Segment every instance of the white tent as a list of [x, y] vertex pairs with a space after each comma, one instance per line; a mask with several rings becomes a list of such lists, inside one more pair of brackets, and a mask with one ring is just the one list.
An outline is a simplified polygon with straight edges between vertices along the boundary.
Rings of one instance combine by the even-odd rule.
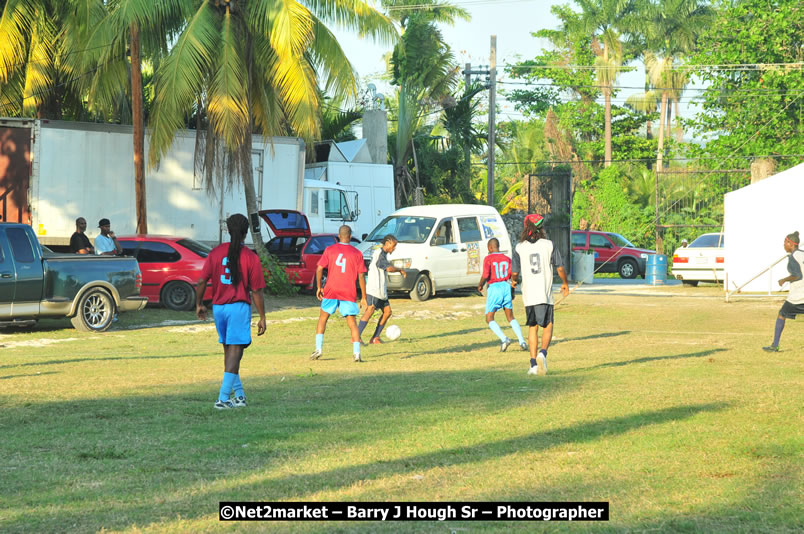
[[[785, 255], [783, 244], [786, 235], [798, 230], [804, 238], [804, 163], [765, 179], [727, 194], [724, 200], [725, 264], [727, 290], [731, 291], [744, 284]], [[760, 292], [779, 291], [778, 280], [787, 276], [787, 261], [781, 261], [769, 271], [748, 284], [742, 292]]]

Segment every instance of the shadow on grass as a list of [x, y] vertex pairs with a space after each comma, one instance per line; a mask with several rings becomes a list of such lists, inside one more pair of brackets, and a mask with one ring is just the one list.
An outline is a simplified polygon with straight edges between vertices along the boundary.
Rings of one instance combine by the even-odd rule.
[[569, 373], [581, 371], [587, 371], [596, 369], [616, 367], [620, 367], [628, 365], [654, 362], [659, 361], [692, 358], [701, 358], [711, 355], [728, 350], [724, 348], [717, 348], [698, 352], [682, 354], [650, 357], [645, 357], [632, 360], [627, 360], [615, 362], [611, 362], [567, 371]]
[[471, 328], [448, 332], [438, 333], [416, 338], [417, 341], [420, 340], [438, 338], [443, 338], [453, 336], [463, 335], [470, 334], [483, 331], [487, 331], [492, 332], [487, 328], [478, 327], [480, 328]]
[[593, 339], [597, 339], [614, 337], [631, 334], [631, 331], [621, 331], [617, 332], [607, 332], [596, 334], [591, 334], [586, 336], [570, 338], [564, 338], [559, 340], [555, 340], [551, 342], [551, 346], [563, 343], [588, 340]]
[[0, 376], [0, 380], [7, 380], [16, 378], [29, 377], [35, 377], [39, 376], [46, 375], [58, 374], [59, 373], [54, 371], [52, 372], [45, 372], [29, 374], [25, 374], [5, 376]]
[[37, 362], [28, 362], [24, 363], [0, 365], [0, 369], [4, 369], [20, 367], [35, 367], [51, 365], [58, 365], [90, 361], [94, 362], [107, 361], [132, 360], [169, 359], [216, 357], [222, 356], [218, 351], [213, 354], [209, 353], [176, 355], [166, 355], [162, 356], [158, 355], [150, 356], [102, 356], [94, 357], [74, 358], [58, 360], [52, 360]]
[[[400, 358], [402, 359], [406, 359], [429, 355], [433, 355], [453, 353], [471, 352], [477, 350], [482, 350], [487, 349], [492, 350], [496, 348], [498, 352], [500, 344], [498, 339], [491, 339], [487, 342], [481, 342], [469, 344], [456, 345], [452, 347], [447, 347], [440, 349], [429, 351], [425, 351], [415, 352], [407, 356]], [[412, 347], [411, 350], [415, 350]]]

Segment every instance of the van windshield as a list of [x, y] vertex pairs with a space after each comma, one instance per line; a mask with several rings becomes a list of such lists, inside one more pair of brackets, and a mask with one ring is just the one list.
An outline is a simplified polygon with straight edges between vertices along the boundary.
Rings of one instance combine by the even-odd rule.
[[365, 241], [380, 242], [387, 234], [392, 234], [397, 238], [400, 243], [423, 243], [428, 237], [435, 223], [435, 218], [411, 216], [389, 216], [382, 221], [372, 232]]

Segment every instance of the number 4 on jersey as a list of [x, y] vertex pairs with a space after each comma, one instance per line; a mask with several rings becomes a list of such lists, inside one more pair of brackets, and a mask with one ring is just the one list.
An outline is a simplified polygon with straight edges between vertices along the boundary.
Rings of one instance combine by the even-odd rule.
[[346, 266], [346, 260], [343, 255], [343, 253], [339, 254], [335, 262], [336, 265], [341, 267], [341, 272], [345, 274]]

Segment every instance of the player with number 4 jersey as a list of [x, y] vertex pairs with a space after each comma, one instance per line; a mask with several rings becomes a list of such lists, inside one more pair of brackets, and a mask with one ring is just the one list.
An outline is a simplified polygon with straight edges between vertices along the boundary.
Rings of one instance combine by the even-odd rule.
[[[552, 338], [553, 324], [553, 305], [552, 288], [554, 267], [562, 282], [561, 291], [564, 296], [569, 294], [568, 282], [560, 254], [551, 241], [545, 238], [543, 227], [544, 218], [537, 214], [531, 214], [526, 217], [520, 242], [515, 247], [512, 265], [512, 276], [515, 286], [518, 275], [522, 275], [522, 293], [526, 312], [527, 324], [529, 328], [530, 362], [531, 366], [528, 375], [547, 374], [547, 351]], [[538, 332], [539, 325], [543, 328], [541, 346], [537, 354]]]
[[488, 286], [486, 298], [486, 320], [489, 327], [500, 339], [500, 351], [504, 352], [511, 343], [494, 318], [496, 311], [504, 310], [505, 315], [518, 339], [519, 344], [523, 351], [529, 349], [523, 337], [521, 329], [513, 314], [513, 295], [514, 291], [510, 283], [511, 273], [511, 260], [505, 255], [499, 252], [499, 241], [495, 238], [489, 239], [488, 248], [489, 253], [484, 260], [482, 275], [477, 291], [482, 292], [483, 285], [488, 281]]
[[[316, 332], [316, 347], [311, 356], [312, 360], [319, 359], [323, 354], [323, 341], [328, 317], [338, 311], [345, 317], [351, 332], [354, 360], [361, 362], [360, 349], [361, 343], [355, 316], [360, 312], [356, 299], [356, 284], [359, 283], [362, 295], [362, 306], [366, 308], [365, 266], [362, 255], [357, 249], [350, 244], [352, 234], [350, 226], [344, 225], [339, 228], [339, 242], [326, 248], [317, 266], [316, 274], [318, 299], [322, 301], [320, 315]], [[324, 268], [328, 272], [326, 286], [321, 287]]]

